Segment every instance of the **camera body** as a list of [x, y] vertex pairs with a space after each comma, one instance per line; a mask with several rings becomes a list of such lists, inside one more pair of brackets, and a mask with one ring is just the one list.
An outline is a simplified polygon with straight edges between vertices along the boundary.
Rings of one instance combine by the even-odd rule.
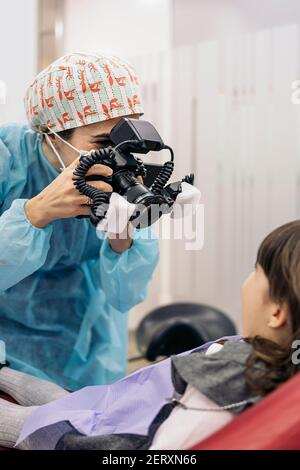
[[[162, 139], [152, 124], [146, 121], [124, 118], [112, 129], [109, 138], [113, 146], [94, 151], [89, 154], [81, 156], [80, 163], [74, 173], [74, 185], [81, 193], [86, 195], [94, 201], [91, 207], [91, 219], [94, 224], [98, 224], [105, 216], [109, 202], [110, 194], [102, 192], [87, 183], [93, 180], [101, 180], [110, 184], [115, 192], [122, 196], [130, 203], [136, 205], [136, 209], [130, 220], [136, 228], [142, 228], [151, 225], [159, 219], [163, 214], [171, 212], [172, 207], [181, 189], [180, 182], [167, 186], [166, 185], [172, 175], [174, 167], [174, 157], [172, 149], [164, 144]], [[137, 179], [138, 175], [145, 179], [148, 172], [141, 158], [132, 154], [146, 154], [151, 151], [159, 151], [166, 148], [171, 152], [172, 158], [162, 166], [158, 174], [150, 188]], [[113, 169], [112, 177], [85, 176], [89, 169], [98, 162]], [[193, 175], [181, 180], [191, 182]]]
[[[140, 182], [137, 178], [138, 176], [145, 177], [146, 171], [143, 164], [135, 157], [132, 154], [115, 151], [111, 148], [111, 152], [107, 157], [103, 156], [101, 163], [112, 168], [113, 172], [111, 177], [100, 177], [94, 176], [86, 177], [86, 181], [96, 180], [100, 179], [112, 186], [113, 191], [124, 197], [128, 202], [136, 205], [136, 209], [131, 221], [138, 228], [142, 228], [153, 224], [163, 213], [167, 213], [171, 204], [169, 200], [170, 205], [165, 206], [167, 200], [161, 195], [152, 193], [148, 187]], [[101, 206], [98, 210], [98, 215], [101, 215]]]

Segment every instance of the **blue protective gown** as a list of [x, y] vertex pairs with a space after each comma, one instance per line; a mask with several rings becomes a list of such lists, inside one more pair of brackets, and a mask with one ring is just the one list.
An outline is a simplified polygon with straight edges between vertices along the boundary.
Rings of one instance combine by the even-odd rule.
[[[151, 228], [135, 231], [132, 248], [121, 254], [115, 253], [111, 248], [105, 234], [97, 232], [88, 219], [62, 219], [54, 221], [42, 229], [35, 228], [28, 220], [24, 211], [25, 202], [36, 195], [59, 175], [48, 161], [42, 150], [40, 136], [25, 126], [13, 124], [0, 127], [0, 238], [1, 242], [0, 259], [0, 339], [5, 341], [9, 360], [13, 368], [53, 381], [70, 390], [75, 390], [87, 385], [112, 383], [126, 374], [127, 366], [127, 336], [128, 310], [145, 299], [148, 284], [159, 258], [158, 240]], [[145, 237], [146, 231], [151, 237]]]

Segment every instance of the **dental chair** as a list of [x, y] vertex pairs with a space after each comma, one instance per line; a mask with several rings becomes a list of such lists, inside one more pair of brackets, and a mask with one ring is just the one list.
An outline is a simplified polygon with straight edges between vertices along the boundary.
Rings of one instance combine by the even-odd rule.
[[[257, 404], [240, 415], [220, 430], [198, 444], [194, 446], [191, 450], [300, 450], [300, 402], [299, 398], [300, 382], [300, 372]], [[7, 396], [0, 394], [1, 398], [7, 399], [13, 401]]]
[[[261, 401], [238, 416], [227, 425], [206, 439], [194, 446], [192, 450], [300, 450], [300, 372]], [[154, 310], [143, 320], [138, 328], [136, 338], [140, 352], [149, 360], [155, 360], [157, 356], [176, 354], [200, 345], [208, 341], [236, 334], [234, 325], [223, 313], [213, 308], [200, 304], [180, 303], [165, 306]], [[15, 403], [10, 397], [0, 392], [0, 397]]]
[[[260, 402], [237, 417], [231, 422], [220, 430], [201, 442], [194, 446], [191, 450], [300, 450], [300, 402], [299, 398], [300, 382], [300, 372], [265, 398]], [[1, 398], [14, 402], [11, 398], [6, 395], [0, 393]], [[0, 448], [0, 451], [9, 449]]]

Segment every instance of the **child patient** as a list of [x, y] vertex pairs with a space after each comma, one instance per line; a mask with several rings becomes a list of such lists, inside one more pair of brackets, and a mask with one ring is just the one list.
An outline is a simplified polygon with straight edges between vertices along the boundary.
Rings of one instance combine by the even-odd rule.
[[[174, 448], [186, 448], [194, 443], [191, 438], [191, 429], [196, 442], [223, 426], [237, 414], [258, 401], [296, 373], [300, 366], [292, 363], [293, 341], [300, 338], [300, 220], [279, 227], [266, 237], [259, 248], [255, 268], [247, 278], [242, 287], [243, 339], [234, 337], [203, 346], [191, 352], [184, 353], [143, 369], [112, 385], [87, 387], [78, 392], [70, 393], [53, 384], [14, 370], [4, 365], [0, 370], [0, 389], [15, 399], [19, 406], [0, 399], [0, 445], [11, 448], [15, 445], [22, 429], [22, 441], [16, 446], [20, 449], [123, 449]], [[182, 425], [185, 421], [187, 415], [190, 426]]]

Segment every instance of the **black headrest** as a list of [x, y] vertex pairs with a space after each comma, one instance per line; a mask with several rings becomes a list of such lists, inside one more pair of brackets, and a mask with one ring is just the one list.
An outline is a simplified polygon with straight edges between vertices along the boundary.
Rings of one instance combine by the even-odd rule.
[[234, 325], [227, 315], [216, 308], [201, 304], [189, 303], [174, 303], [156, 309], [151, 312], [143, 319], [138, 328], [136, 334], [137, 346], [142, 355], [150, 361], [154, 360], [159, 356], [168, 356], [195, 348], [209, 341], [215, 340], [223, 336], [230, 336], [236, 334], [236, 330]]

